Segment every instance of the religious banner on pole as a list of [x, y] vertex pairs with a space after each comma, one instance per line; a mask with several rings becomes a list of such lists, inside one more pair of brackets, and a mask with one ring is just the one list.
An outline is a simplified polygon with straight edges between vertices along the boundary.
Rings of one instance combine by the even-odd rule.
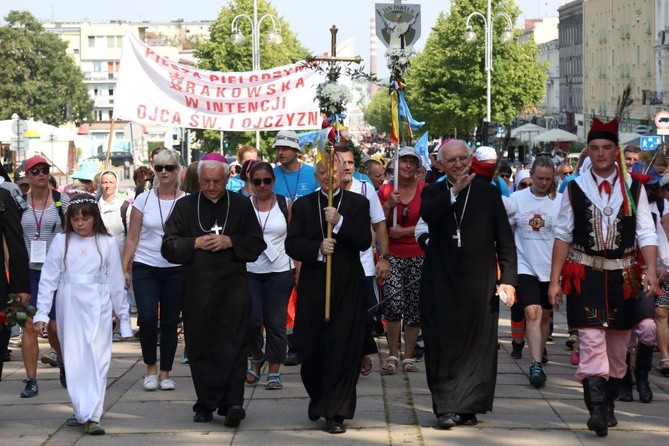
[[385, 4], [379, 3], [375, 4], [376, 14], [376, 32], [379, 39], [387, 48], [410, 48], [417, 42], [421, 34], [420, 4], [402, 4], [402, 0], [396, 0], [391, 4]]
[[226, 73], [203, 70], [174, 62], [158, 54], [134, 36], [127, 34], [124, 44], [114, 102], [114, 117], [149, 125], [160, 125], [229, 131], [268, 130], [292, 129], [303, 130], [321, 128], [321, 115], [318, 103], [314, 101], [314, 93], [322, 78], [302, 62], [259, 71]]

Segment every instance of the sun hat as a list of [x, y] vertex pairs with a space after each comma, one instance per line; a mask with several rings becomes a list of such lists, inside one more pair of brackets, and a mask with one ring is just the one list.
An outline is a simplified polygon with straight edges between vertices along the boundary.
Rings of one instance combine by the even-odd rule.
[[272, 145], [273, 150], [278, 147], [288, 147], [300, 151], [299, 138], [297, 133], [291, 130], [282, 130], [277, 133], [275, 141]]

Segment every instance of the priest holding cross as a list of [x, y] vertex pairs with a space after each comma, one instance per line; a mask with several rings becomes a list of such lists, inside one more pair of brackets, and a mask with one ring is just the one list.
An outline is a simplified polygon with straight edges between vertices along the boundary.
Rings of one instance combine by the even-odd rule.
[[225, 417], [224, 426], [236, 428], [245, 417], [243, 406], [245, 373], [248, 350], [245, 340], [250, 316], [250, 299], [247, 287], [246, 262], [254, 262], [266, 247], [261, 229], [250, 201], [242, 195], [226, 191], [228, 167], [221, 154], [207, 154], [198, 164], [198, 176], [201, 191], [179, 200], [166, 224], [161, 253], [169, 261], [183, 265], [184, 271], [183, 313], [185, 337], [192, 377], [198, 400], [193, 407], [195, 422], [207, 422], [213, 419], [213, 410]]

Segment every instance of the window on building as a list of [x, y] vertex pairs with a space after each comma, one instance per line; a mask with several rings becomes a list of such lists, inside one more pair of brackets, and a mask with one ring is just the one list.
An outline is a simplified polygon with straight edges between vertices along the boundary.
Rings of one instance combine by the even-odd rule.
[[114, 95], [114, 90], [113, 88], [109, 88], [108, 91], [108, 95], [111, 97], [115, 96]]

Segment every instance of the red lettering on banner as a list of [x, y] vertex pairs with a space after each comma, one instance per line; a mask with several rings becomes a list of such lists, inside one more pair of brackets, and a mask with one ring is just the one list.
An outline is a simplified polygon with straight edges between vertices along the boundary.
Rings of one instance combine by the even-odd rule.
[[188, 81], [186, 84], [185, 92], [192, 94], [195, 94], [195, 83]]
[[233, 98], [239, 98], [241, 95], [241, 88], [233, 88], [231, 92]]
[[217, 87], [216, 90], [216, 97], [220, 97], [225, 98], [225, 91], [228, 89], [224, 87]]
[[206, 85], [204, 85], [200, 93], [201, 96], [208, 96], [210, 95], [210, 91], [208, 86]]
[[224, 103], [220, 102], [208, 101], [206, 101], [206, 106], [207, 110], [219, 113], [223, 113], [224, 111]]
[[190, 123], [188, 124], [192, 127], [201, 128], [212, 129], [216, 128], [217, 121], [217, 117], [207, 116], [201, 116], [196, 114], [192, 114], [190, 118]]
[[290, 90], [290, 81], [283, 81], [281, 85], [281, 91], [282, 93], [286, 91]]
[[248, 88], [247, 89], [247, 93], [248, 97], [256, 97], [260, 96], [262, 89], [262, 87], [258, 86], [252, 86]]
[[193, 98], [188, 96], [184, 96], [186, 104], [186, 106], [197, 109], [199, 104], [199, 100], [197, 98]]
[[267, 88], [267, 94], [270, 95], [274, 95], [276, 92], [276, 86], [273, 84], [269, 84]]
[[304, 79], [303, 77], [299, 77], [297, 81], [294, 87], [294, 88], [298, 88], [303, 87], [305, 86]]

